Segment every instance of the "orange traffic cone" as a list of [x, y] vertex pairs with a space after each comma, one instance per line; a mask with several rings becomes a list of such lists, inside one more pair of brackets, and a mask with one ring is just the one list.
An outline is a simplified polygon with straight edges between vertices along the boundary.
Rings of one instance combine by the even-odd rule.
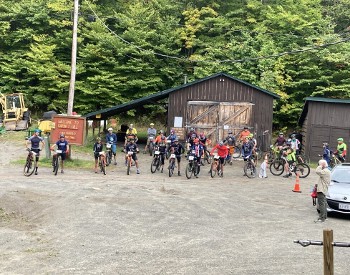
[[299, 174], [297, 172], [296, 177], [296, 181], [294, 187], [295, 188], [291, 191], [301, 193], [300, 186]]

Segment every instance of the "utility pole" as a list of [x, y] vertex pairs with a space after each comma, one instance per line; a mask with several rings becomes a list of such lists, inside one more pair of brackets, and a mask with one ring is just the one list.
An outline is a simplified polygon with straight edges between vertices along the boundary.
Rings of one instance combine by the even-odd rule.
[[73, 109], [74, 95], [75, 89], [76, 69], [77, 49], [77, 41], [78, 21], [79, 1], [80, 0], [74, 0], [73, 24], [73, 32], [72, 43], [71, 64], [71, 74], [70, 78], [69, 95], [68, 102], [67, 115], [72, 115]]

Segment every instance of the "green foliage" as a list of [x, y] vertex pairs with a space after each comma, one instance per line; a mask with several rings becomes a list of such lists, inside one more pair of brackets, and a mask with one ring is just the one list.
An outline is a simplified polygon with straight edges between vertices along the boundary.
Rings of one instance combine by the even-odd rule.
[[[303, 99], [308, 96], [323, 96], [337, 98], [348, 98], [350, 93], [349, 68], [349, 42], [334, 43], [347, 38], [350, 22], [349, 10], [350, 0], [331, 1], [321, 0], [244, 0], [240, 1], [206, 0], [181, 0], [177, 1], [159, 0], [87, 0], [80, 3], [77, 70], [75, 90], [74, 110], [81, 114], [113, 106], [182, 84], [185, 73], [191, 81], [222, 71], [280, 95], [282, 99], [275, 103], [275, 122], [280, 127], [295, 126], [304, 103]], [[31, 111], [41, 113], [47, 110], [66, 112], [70, 75], [72, 28], [72, 0], [27, 0], [17, 1], [3, 0], [0, 4], [0, 91], [5, 92], [20, 91], [26, 93]], [[147, 118], [156, 120], [165, 118], [165, 110], [162, 106], [150, 104], [121, 115], [121, 117], [138, 116], [146, 122]], [[146, 119], [139, 114], [147, 114]]]

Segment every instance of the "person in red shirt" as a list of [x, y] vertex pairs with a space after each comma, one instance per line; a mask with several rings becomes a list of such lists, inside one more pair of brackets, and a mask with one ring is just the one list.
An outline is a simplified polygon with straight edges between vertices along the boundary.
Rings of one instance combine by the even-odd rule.
[[247, 137], [251, 134], [248, 128], [249, 127], [244, 127], [243, 131], [241, 131], [241, 134], [240, 132], [238, 140], [242, 142], [244, 141], [246, 137]]
[[221, 176], [223, 176], [223, 165], [224, 161], [228, 154], [228, 147], [225, 145], [224, 145], [223, 141], [220, 141], [217, 145], [213, 147], [210, 153], [213, 155], [214, 151], [217, 150], [217, 153], [219, 157], [220, 167], [221, 172]]

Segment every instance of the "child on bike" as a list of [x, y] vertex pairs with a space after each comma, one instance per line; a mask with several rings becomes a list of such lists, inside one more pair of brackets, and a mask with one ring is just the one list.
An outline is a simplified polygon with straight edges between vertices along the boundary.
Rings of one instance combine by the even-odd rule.
[[[44, 140], [43, 138], [39, 136], [40, 132], [39, 128], [34, 130], [34, 135], [29, 138], [26, 142], [26, 146], [27, 150], [28, 148], [29, 143], [31, 145], [31, 149], [30, 150], [36, 153], [36, 160], [35, 175], [38, 175], [38, 165], [40, 153], [42, 150], [45, 144]], [[41, 143], [41, 147], [40, 145]]]
[[167, 148], [167, 145], [166, 140], [167, 140], [165, 136], [161, 136], [161, 138], [160, 142], [157, 142], [158, 149], [160, 153], [161, 170], [161, 173], [163, 173], [163, 169], [164, 165], [165, 156]]
[[95, 166], [94, 170], [96, 174], [97, 173], [97, 169], [98, 163], [99, 153], [103, 151], [103, 145], [101, 141], [101, 139], [102, 138], [98, 137], [96, 139], [95, 145], [94, 143], [93, 149], [95, 161]]
[[106, 143], [110, 143], [111, 144], [111, 148], [114, 158], [114, 164], [117, 165], [116, 158], [117, 142], [117, 136], [114, 132], [113, 134], [113, 128], [108, 128], [108, 133], [106, 135]]
[[136, 144], [134, 139], [130, 139], [129, 143], [127, 143], [125, 150], [126, 154], [125, 159], [127, 162], [128, 152], [133, 152], [132, 157], [132, 159], [135, 163], [137, 170], [137, 174], [140, 174], [140, 170], [139, 168], [137, 155], [136, 155], [139, 151], [137, 144]]
[[190, 153], [192, 156], [193, 154], [196, 159], [198, 172], [196, 176], [198, 179], [198, 175], [200, 171], [200, 165], [201, 157], [203, 153], [204, 148], [203, 147], [199, 142], [199, 140], [200, 139], [196, 138], [193, 140], [193, 144], [190, 148]]
[[[69, 144], [67, 140], [66, 141], [65, 136], [64, 134], [60, 134], [59, 139], [56, 143], [51, 146], [50, 150], [54, 151], [55, 146], [57, 150], [61, 150], [62, 151], [61, 156], [61, 173], [64, 173], [64, 162], [69, 151]], [[54, 154], [53, 157], [53, 164], [54, 162], [54, 161], [57, 156], [57, 154]]]
[[171, 153], [174, 153], [176, 157], [178, 166], [178, 176], [181, 176], [180, 169], [181, 156], [185, 151], [184, 147], [183, 146], [179, 141], [178, 139], [175, 139], [173, 144], [171, 146]]
[[221, 172], [221, 176], [223, 176], [223, 166], [225, 159], [226, 158], [228, 154], [228, 150], [229, 150], [227, 146], [225, 145], [223, 141], [220, 141], [217, 145], [213, 147], [210, 153], [211, 153], [212, 156], [214, 152], [216, 149], [219, 156], [220, 168]]
[[290, 167], [295, 164], [296, 160], [296, 154], [294, 150], [290, 148], [286, 148], [288, 149], [283, 153], [286, 160], [284, 165], [284, 169], [286, 173], [283, 177], [287, 178], [291, 176], [292, 176], [292, 174], [290, 170]]

